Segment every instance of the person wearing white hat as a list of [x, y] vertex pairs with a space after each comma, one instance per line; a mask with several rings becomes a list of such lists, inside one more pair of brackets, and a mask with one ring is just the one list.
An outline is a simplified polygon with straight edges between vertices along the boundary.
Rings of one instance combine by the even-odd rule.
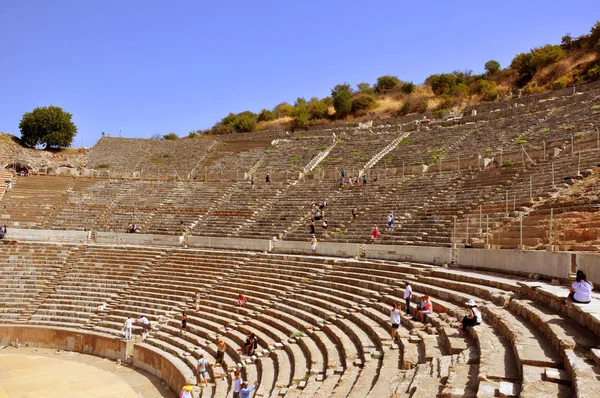
[[480, 324], [482, 321], [482, 316], [480, 311], [477, 307], [476, 302], [472, 299], [471, 299], [464, 304], [470, 307], [469, 314], [464, 317], [461, 324], [459, 333], [462, 337], [466, 331], [468, 326], [474, 326]]

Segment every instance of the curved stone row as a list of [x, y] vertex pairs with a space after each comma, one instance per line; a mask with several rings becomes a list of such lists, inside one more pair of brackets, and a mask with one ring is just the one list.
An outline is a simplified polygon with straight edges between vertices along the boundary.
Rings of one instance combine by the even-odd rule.
[[[599, 387], [598, 347], [600, 328], [597, 294], [593, 303], [585, 306], [563, 302], [568, 288], [508, 275], [486, 273], [419, 264], [242, 252], [192, 250], [165, 248], [4, 242], [0, 266], [0, 282], [4, 288], [0, 294], [0, 324], [40, 325], [99, 333], [120, 339], [124, 318], [146, 315], [155, 327], [145, 343], [136, 338], [135, 347], [162, 354], [183, 371], [184, 378], [191, 377], [200, 351], [214, 364], [218, 337], [227, 343], [224, 367], [210, 367], [210, 384], [199, 389], [201, 396], [225, 396], [231, 393], [233, 370], [240, 369], [244, 378], [261, 382], [257, 394], [264, 396], [414, 396], [553, 396], [588, 396]], [[389, 313], [392, 303], [403, 303], [403, 282], [411, 282], [415, 304], [427, 293], [435, 306], [425, 325], [403, 314], [396, 342], [390, 339]], [[457, 324], [466, 312], [464, 302], [473, 299], [480, 303], [485, 323], [470, 329], [468, 338], [457, 335]], [[247, 357], [239, 351], [249, 331], [257, 334], [260, 345], [254, 356]], [[188, 312], [188, 332], [179, 332], [181, 311]], [[238, 308], [236, 297], [242, 291], [251, 301]], [[196, 290], [202, 294], [198, 313], [192, 296]]]

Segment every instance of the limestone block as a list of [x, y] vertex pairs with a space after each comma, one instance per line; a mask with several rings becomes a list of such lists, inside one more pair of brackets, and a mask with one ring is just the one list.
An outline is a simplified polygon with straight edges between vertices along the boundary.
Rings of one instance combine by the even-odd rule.
[[547, 381], [549, 381], [557, 383], [563, 383], [568, 384], [572, 381], [571, 380], [568, 374], [565, 370], [561, 369], [549, 368], [545, 368], [545, 377]]

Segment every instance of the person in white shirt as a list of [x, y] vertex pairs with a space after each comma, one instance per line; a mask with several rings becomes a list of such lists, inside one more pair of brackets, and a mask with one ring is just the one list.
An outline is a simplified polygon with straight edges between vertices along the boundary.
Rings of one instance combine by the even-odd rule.
[[400, 311], [399, 306], [398, 304], [394, 304], [393, 308], [390, 315], [391, 329], [391, 336], [393, 341], [395, 340], [397, 329], [399, 328], [401, 320], [400, 317]]
[[583, 270], [578, 270], [576, 273], [576, 279], [570, 288], [570, 293], [568, 299], [575, 303], [586, 304], [591, 303], [591, 294], [593, 287], [592, 283], [587, 280], [587, 276]]
[[133, 319], [129, 317], [124, 321], [123, 329], [124, 337], [128, 340], [132, 338], [132, 335]]
[[197, 369], [198, 384], [200, 384], [201, 379], [206, 384], [208, 384], [207, 379], [208, 374], [207, 369], [207, 361], [204, 357], [204, 353], [200, 353], [198, 361], [196, 371]]
[[475, 326], [481, 324], [482, 320], [482, 316], [480, 311], [477, 307], [477, 305], [473, 299], [471, 299], [464, 304], [470, 307], [469, 314], [464, 317], [462, 321], [459, 333], [462, 337], [466, 331], [468, 326]]
[[148, 334], [148, 332], [150, 328], [150, 323], [148, 319], [144, 316], [141, 316], [138, 320], [138, 322], [142, 323], [142, 340], [143, 342], [146, 338]]
[[239, 370], [236, 370], [234, 374], [233, 385], [233, 398], [240, 398], [240, 393], [241, 387], [243, 380], [241, 379], [241, 375]]
[[405, 281], [405, 290], [403, 298], [405, 299], [406, 309], [406, 314], [410, 316], [410, 304], [412, 296], [412, 288], [409, 281]]

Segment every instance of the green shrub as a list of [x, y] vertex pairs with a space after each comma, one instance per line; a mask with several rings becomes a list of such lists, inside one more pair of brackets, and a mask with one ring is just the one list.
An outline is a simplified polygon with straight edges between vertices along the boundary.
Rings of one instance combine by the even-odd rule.
[[600, 65], [596, 65], [588, 70], [586, 74], [586, 80], [592, 82], [590, 81], [595, 81], [600, 80]]
[[423, 113], [427, 111], [429, 105], [427, 100], [422, 98], [412, 103], [411, 106], [410, 112], [413, 113]]
[[325, 101], [326, 100], [320, 100], [314, 96], [307, 104], [310, 116], [310, 119], [314, 120], [317, 119], [325, 119], [329, 117], [329, 108]]
[[235, 130], [232, 126], [223, 124], [224, 123], [217, 123], [216, 125], [211, 128], [210, 133], [213, 134], [217, 135], [230, 134], [235, 132]]
[[282, 102], [274, 107], [273, 111], [272, 111], [275, 117], [276, 118], [280, 118], [284, 117], [291, 116], [294, 110], [293, 106], [286, 102]]
[[109, 169], [110, 167], [108, 163], [103, 163], [96, 166], [96, 169]]
[[196, 138], [198, 136], [198, 132], [192, 130], [188, 133], [187, 138]]
[[178, 140], [179, 138], [179, 136], [175, 133], [171, 132], [163, 136], [163, 139], [168, 140]]
[[369, 110], [374, 108], [376, 104], [376, 101], [373, 95], [361, 93], [352, 98], [351, 112], [355, 115], [358, 116], [364, 115]]
[[397, 116], [404, 116], [410, 113], [411, 107], [411, 102], [409, 101], [405, 101], [404, 103], [398, 111], [397, 114]]
[[437, 74], [431, 75], [427, 78], [425, 82], [430, 85], [433, 92], [437, 95], [449, 94], [454, 87], [457, 83], [456, 77], [452, 74], [444, 73], [446, 74]]
[[483, 95], [482, 100], [490, 102], [491, 101], [495, 101], [499, 95], [497, 89], [497, 85], [495, 81], [485, 80], [487, 79], [480, 79], [475, 84], [475, 93]]
[[410, 94], [414, 92], [416, 88], [416, 85], [412, 82], [404, 82], [401, 87], [401, 91], [406, 94]]
[[531, 50], [532, 56], [531, 60], [533, 64], [536, 68], [539, 68], [547, 66], [555, 62], [564, 56], [565, 52], [560, 45], [544, 45], [546, 46], [536, 48]]
[[513, 162], [509, 160], [510, 161], [504, 161], [501, 166], [502, 167], [511, 167], [513, 164]]
[[568, 84], [568, 78], [565, 76], [564, 76], [557, 79], [552, 82], [552, 89], [560, 89], [565, 88]]
[[265, 121], [271, 121], [275, 119], [276, 117], [274, 112], [267, 109], [262, 109], [260, 113], [258, 114], [257, 119], [258, 122]]
[[536, 68], [533, 62], [533, 55], [530, 53], [520, 53], [514, 57], [511, 63], [510, 68], [516, 71], [519, 77], [519, 85], [523, 85], [530, 80], [535, 72]]
[[525, 139], [521, 137], [517, 137], [515, 141], [518, 144], [525, 144], [529, 142]]
[[292, 115], [293, 119], [291, 123], [292, 130], [297, 129], [307, 129], [310, 124], [310, 116], [309, 112], [308, 107], [305, 103], [301, 102], [297, 102], [297, 104]]
[[338, 84], [332, 89], [331, 94], [331, 98], [333, 99], [341, 92], [347, 92], [351, 94], [353, 93], [353, 91], [349, 83], [345, 83], [343, 84]]
[[384, 93], [392, 89], [401, 84], [400, 79], [396, 76], [389, 75], [385, 75], [378, 78], [376, 83], [374, 87], [376, 93]]
[[249, 111], [245, 111], [238, 114], [229, 113], [229, 115], [222, 119], [221, 123], [224, 125], [229, 126], [235, 131], [240, 133], [245, 132], [252, 132], [257, 130], [258, 126], [257, 115]]
[[372, 88], [370, 84], [365, 82], [364, 82], [356, 85], [360, 93], [370, 94], [374, 94], [375, 92], [374, 88]]
[[531, 95], [538, 94], [544, 92], [544, 89], [541, 87], [536, 86], [538, 85], [529, 84], [531, 85], [527, 85], [523, 90], [523, 94], [527, 95]]
[[495, 60], [490, 60], [484, 64], [484, 67], [488, 75], [493, 75], [497, 73], [500, 69], [500, 65], [501, 66], [499, 62]]
[[575, 134], [574, 133], [574, 138], [577, 139], [583, 138], [585, 136], [585, 132], [579, 132]]
[[341, 91], [333, 97], [334, 107], [336, 113], [336, 117], [340, 119], [347, 116], [351, 113], [352, 109], [352, 102], [353, 102], [351, 94], [349, 91]]

